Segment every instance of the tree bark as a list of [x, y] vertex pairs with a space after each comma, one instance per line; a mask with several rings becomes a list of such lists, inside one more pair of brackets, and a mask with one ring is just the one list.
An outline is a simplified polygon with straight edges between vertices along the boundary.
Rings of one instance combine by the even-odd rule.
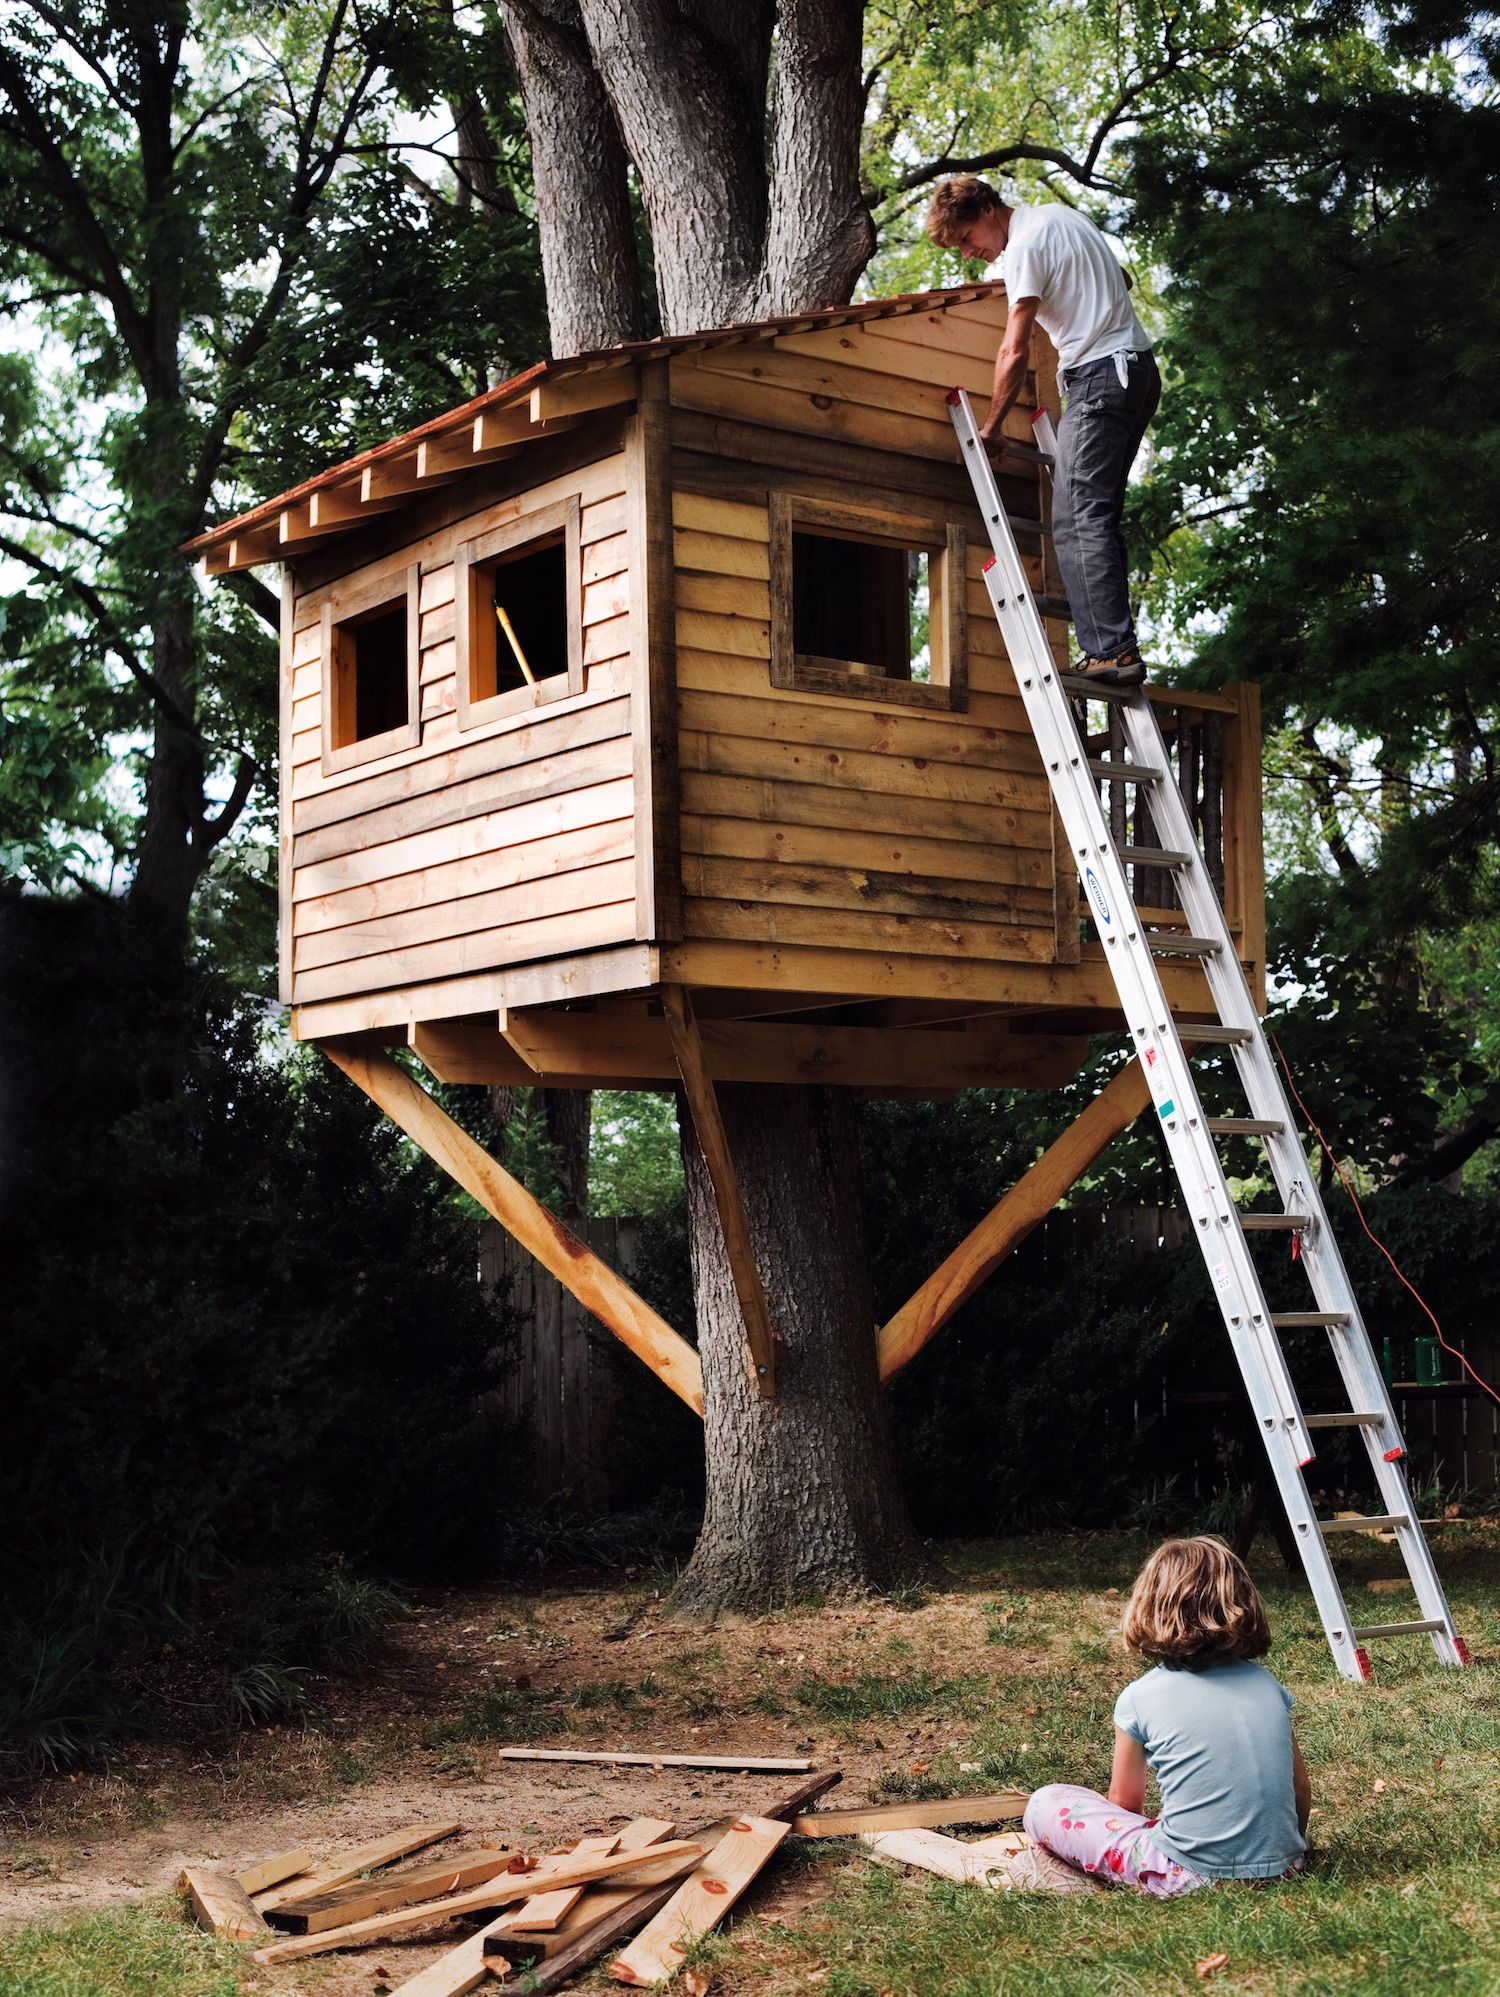
[[722, 1085], [717, 1093], [778, 1338], [777, 1398], [763, 1399], [751, 1377], [741, 1317], [706, 1166], [681, 1104], [693, 1274], [705, 1387], [706, 1514], [696, 1548], [671, 1600], [674, 1611], [692, 1617], [759, 1610], [813, 1596], [856, 1600], [925, 1575], [927, 1564], [908, 1519], [876, 1371], [874, 1312], [864, 1234], [854, 1108], [846, 1090]]
[[500, 8], [524, 102], [531, 148], [552, 354], [561, 357], [639, 339], [643, 332], [640, 278], [628, 184], [628, 162], [613, 108], [593, 63], [576, 0], [502, 0]]
[[762, 316], [785, 316], [817, 306], [845, 304], [876, 245], [875, 227], [860, 188], [859, 147], [863, 107], [860, 59], [863, 6], [852, 0], [782, 0], [777, 47], [770, 169], [769, 219], [759, 309]]

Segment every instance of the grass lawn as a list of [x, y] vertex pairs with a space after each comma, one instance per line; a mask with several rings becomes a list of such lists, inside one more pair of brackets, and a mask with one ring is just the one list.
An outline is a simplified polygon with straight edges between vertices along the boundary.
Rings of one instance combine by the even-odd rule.
[[[714, 1993], [843, 1997], [1073, 1997], [1211, 1989], [1358, 1997], [1495, 1997], [1500, 1987], [1500, 1527], [1471, 1520], [1436, 1535], [1439, 1564], [1478, 1664], [1465, 1673], [1440, 1669], [1421, 1638], [1378, 1646], [1376, 1684], [1358, 1689], [1336, 1678], [1304, 1588], [1285, 1576], [1266, 1541], [1255, 1563], [1277, 1635], [1270, 1663], [1297, 1698], [1296, 1724], [1314, 1782], [1313, 1865], [1305, 1878], [1256, 1890], [1226, 1886], [1163, 1905], [1121, 1893], [1062, 1899], [987, 1893], [873, 1863], [858, 1846], [790, 1841], [736, 1919], [694, 1958]], [[430, 1767], [445, 1767], [444, 1806], [492, 1766], [488, 1739], [581, 1734], [580, 1745], [726, 1735], [781, 1753], [802, 1745], [847, 1767], [841, 1802], [1107, 1780], [1113, 1697], [1137, 1670], [1113, 1637], [1123, 1595], [1150, 1539], [1124, 1534], [1049, 1535], [945, 1547], [950, 1584], [923, 1602], [877, 1605], [867, 1612], [800, 1610], [712, 1632], [663, 1630], [650, 1644], [616, 1645], [570, 1675], [564, 1660], [544, 1690], [478, 1692], [436, 1678], [425, 1734]], [[372, 1952], [255, 1972], [239, 1951], [207, 1944], [160, 1898], [62, 1925], [31, 1924], [0, 1935], [0, 1992], [6, 1997], [234, 1997], [234, 1992], [377, 1992]], [[655, 1610], [644, 1581], [634, 1589], [547, 1591], [492, 1597], [493, 1626], [530, 1631], [562, 1658], [557, 1630]], [[1362, 1621], [1399, 1619], [1403, 1598], [1364, 1585], [1397, 1572], [1392, 1549], [1364, 1541], [1337, 1549], [1354, 1615]], [[393, 1985], [413, 1971], [389, 1948], [377, 1957]], [[718, 1814], [711, 1802], [671, 1806], [681, 1820]], [[1200, 1980], [1195, 1965], [1222, 1953], [1228, 1962]], [[621, 1660], [610, 1677], [588, 1676], [604, 1655]], [[597, 1971], [578, 1990], [618, 1989]]]

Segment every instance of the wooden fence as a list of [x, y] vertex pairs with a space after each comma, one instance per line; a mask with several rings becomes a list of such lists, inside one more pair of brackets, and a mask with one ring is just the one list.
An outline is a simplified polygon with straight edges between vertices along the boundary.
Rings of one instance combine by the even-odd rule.
[[[531, 1495], [539, 1499], [568, 1494], [582, 1507], [602, 1508], [611, 1496], [608, 1464], [614, 1376], [608, 1337], [560, 1286], [494, 1222], [481, 1229], [481, 1274], [487, 1288], [506, 1280], [510, 1303], [520, 1320], [517, 1360], [499, 1390], [502, 1409], [527, 1421], [533, 1439]], [[1391, 1392], [1409, 1451], [1411, 1481], [1477, 1490], [1500, 1489], [1500, 1405], [1458, 1384], [1459, 1365], [1444, 1354], [1442, 1387], [1419, 1387], [1412, 1382], [1410, 1338], [1395, 1343], [1398, 1379]], [[1226, 1437], [1255, 1444], [1238, 1391], [1206, 1393], [1168, 1367], [1156, 1388], [1122, 1401], [1118, 1419], [1127, 1428], [1161, 1415], [1180, 1446], [1168, 1447], [1194, 1494], [1206, 1497], [1228, 1479], [1249, 1477], [1257, 1466], [1245, 1448], [1227, 1470], [1223, 1452]], [[1180, 1247], [1189, 1237], [1187, 1218], [1179, 1208], [1147, 1206], [1109, 1209], [1063, 1209], [1050, 1214], [1016, 1250], [1027, 1266], [1068, 1270], [1079, 1254], [1103, 1238], [1121, 1243], [1132, 1259]], [[635, 1265], [639, 1222], [604, 1217], [588, 1223], [588, 1244], [627, 1277]], [[1453, 1339], [1490, 1382], [1500, 1376], [1500, 1339]], [[1337, 1405], [1337, 1392], [1305, 1397], [1314, 1412]]]

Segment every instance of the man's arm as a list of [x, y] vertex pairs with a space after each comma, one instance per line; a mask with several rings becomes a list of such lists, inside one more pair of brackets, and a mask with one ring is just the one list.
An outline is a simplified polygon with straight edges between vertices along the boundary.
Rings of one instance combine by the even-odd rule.
[[1004, 453], [1003, 420], [1021, 393], [1028, 365], [1032, 329], [1040, 298], [1033, 296], [1010, 301], [1006, 331], [996, 359], [990, 409], [979, 433], [990, 454], [998, 460]]
[[1122, 1809], [1138, 1815], [1144, 1814], [1147, 1785], [1147, 1761], [1143, 1745], [1118, 1727], [1115, 1731], [1115, 1742], [1108, 1800]]

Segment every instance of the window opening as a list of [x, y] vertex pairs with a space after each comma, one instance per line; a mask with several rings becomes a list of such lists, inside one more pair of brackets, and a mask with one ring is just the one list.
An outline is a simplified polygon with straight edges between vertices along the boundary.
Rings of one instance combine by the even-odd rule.
[[799, 528], [792, 533], [793, 645], [798, 654], [842, 663], [853, 671], [906, 680], [931, 680], [928, 629], [930, 606], [930, 572], [927, 552], [855, 540]]
[[559, 533], [500, 558], [478, 570], [474, 655], [471, 664], [470, 699], [478, 700], [568, 674], [569, 667], [566, 545]]
[[338, 623], [335, 628], [333, 747], [337, 749], [364, 742], [408, 726], [410, 719], [409, 622], [408, 605], [404, 597]]

